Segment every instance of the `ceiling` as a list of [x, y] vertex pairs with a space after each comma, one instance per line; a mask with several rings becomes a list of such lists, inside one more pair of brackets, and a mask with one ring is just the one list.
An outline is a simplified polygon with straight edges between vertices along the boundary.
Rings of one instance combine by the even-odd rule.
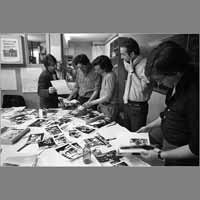
[[74, 41], [91, 42], [104, 42], [115, 35], [117, 34], [114, 33], [65, 33], [64, 36], [66, 40], [69, 40], [70, 37], [70, 41]]

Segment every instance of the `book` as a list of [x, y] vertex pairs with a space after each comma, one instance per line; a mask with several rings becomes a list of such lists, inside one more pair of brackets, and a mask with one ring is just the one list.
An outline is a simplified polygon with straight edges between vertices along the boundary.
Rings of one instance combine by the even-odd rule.
[[1, 129], [1, 134], [0, 136], [1, 144], [13, 144], [20, 140], [24, 135], [30, 131], [30, 128], [22, 129], [20, 129], [12, 127], [4, 127], [2, 128]]

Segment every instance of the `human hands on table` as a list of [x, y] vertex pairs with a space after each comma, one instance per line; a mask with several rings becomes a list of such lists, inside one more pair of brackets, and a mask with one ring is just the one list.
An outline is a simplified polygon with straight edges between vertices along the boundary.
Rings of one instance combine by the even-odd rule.
[[52, 94], [57, 92], [57, 90], [53, 87], [49, 87], [48, 92], [49, 90], [49, 94]]
[[158, 158], [158, 152], [161, 150], [159, 148], [155, 148], [152, 150], [145, 150], [140, 153], [141, 157], [149, 161], [150, 161], [154, 160]]
[[83, 104], [82, 105], [83, 107], [88, 108], [92, 106], [93, 106], [93, 105], [92, 101], [88, 101]]

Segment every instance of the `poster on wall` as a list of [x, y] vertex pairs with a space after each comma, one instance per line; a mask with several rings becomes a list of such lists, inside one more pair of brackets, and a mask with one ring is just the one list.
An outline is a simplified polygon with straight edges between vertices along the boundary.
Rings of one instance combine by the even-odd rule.
[[23, 93], [32, 93], [37, 92], [38, 83], [38, 79], [40, 74], [42, 71], [42, 69], [40, 68], [31, 68], [27, 69], [25, 68], [21, 68], [20, 71], [21, 76], [22, 90]]
[[[0, 90], [17, 90], [17, 83], [15, 70], [7, 69], [9, 70], [2, 69], [0, 75]], [[10, 81], [11, 80], [13, 81]]]
[[0, 62], [3, 64], [22, 64], [23, 62], [22, 52], [22, 48], [21, 37], [19, 36], [0, 36]]

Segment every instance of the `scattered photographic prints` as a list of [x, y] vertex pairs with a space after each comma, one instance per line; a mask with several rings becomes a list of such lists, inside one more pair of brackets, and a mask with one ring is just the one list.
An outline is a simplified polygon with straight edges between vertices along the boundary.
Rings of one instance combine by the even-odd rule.
[[81, 136], [81, 132], [76, 129], [72, 129], [67, 132], [69, 132], [69, 136], [76, 138], [79, 138]]
[[62, 126], [64, 124], [66, 124], [71, 121], [71, 118], [67, 117], [63, 118], [62, 118], [55, 120], [50, 120], [47, 124], [47, 126], [57, 126], [55, 125]]
[[97, 137], [99, 136], [94, 136], [96, 137], [84, 139], [85, 143], [89, 144], [90, 147], [99, 146], [100, 145], [104, 145], [104, 143]]
[[63, 135], [65, 134], [58, 134], [60, 135], [55, 135], [54, 138], [56, 145], [59, 146], [69, 143], [69, 140]]
[[45, 130], [49, 133], [53, 135], [57, 135], [62, 133], [62, 132], [58, 126], [48, 126], [50, 127], [46, 127]]
[[44, 134], [45, 133], [39, 133], [35, 134], [30, 134], [28, 138], [27, 143], [37, 143], [43, 140]]
[[56, 149], [56, 151], [60, 153], [63, 156], [69, 159], [73, 160], [78, 158], [82, 156], [83, 155], [83, 151], [81, 146], [77, 143], [71, 143], [73, 144], [68, 144]]
[[52, 147], [56, 145], [54, 139], [51, 137], [47, 138], [42, 141], [39, 141], [38, 144], [39, 147]]
[[96, 129], [86, 126], [79, 126], [75, 127], [76, 129], [86, 134], [88, 134], [94, 131]]
[[46, 120], [44, 119], [37, 119], [37, 120], [28, 126], [33, 127], [39, 127], [43, 126], [46, 122]]
[[130, 140], [130, 144], [138, 146], [143, 145], [148, 145], [148, 140], [144, 138], [131, 138]]

